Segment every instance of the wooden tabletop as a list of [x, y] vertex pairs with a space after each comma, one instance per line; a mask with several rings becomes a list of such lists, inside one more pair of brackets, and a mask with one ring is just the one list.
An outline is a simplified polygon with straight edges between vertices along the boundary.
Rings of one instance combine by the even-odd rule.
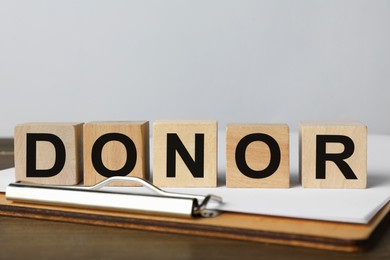
[[[208, 238], [197, 236], [170, 234], [163, 233], [87, 225], [9, 217], [0, 216], [0, 259], [23, 259], [27, 257], [33, 259], [68, 259], [72, 257], [77, 257], [83, 259], [127, 259], [131, 258], [136, 259], [155, 258], [164, 259], [168, 258], [191, 259], [212, 259], [216, 258], [233, 259], [257, 259], [274, 257], [280, 259], [303, 258], [313, 258], [326, 259], [333, 257], [360, 259], [390, 259], [390, 230], [386, 227], [382, 230], [383, 232], [373, 246], [368, 250], [363, 252], [351, 253], [336, 252], [295, 247], [274, 245], [251, 242], [246, 242], [227, 239]], [[0, 139], [0, 169], [8, 168], [13, 166], [13, 145], [11, 139]]]

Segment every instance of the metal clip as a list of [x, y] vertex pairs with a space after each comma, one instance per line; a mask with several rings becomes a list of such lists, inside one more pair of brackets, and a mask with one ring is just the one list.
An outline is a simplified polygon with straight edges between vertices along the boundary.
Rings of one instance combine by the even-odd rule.
[[[222, 198], [214, 195], [201, 196], [168, 192], [164, 191], [142, 179], [137, 177], [120, 177], [118, 176], [109, 178], [91, 187], [79, 186], [56, 186], [29, 184], [20, 182], [12, 183], [6, 188], [6, 199], [9, 200], [32, 203], [56, 205], [84, 208], [91, 208], [138, 213], [164, 215], [180, 217], [214, 217], [220, 214], [218, 210], [208, 208], [210, 202], [214, 202], [217, 206], [222, 204]], [[155, 195], [130, 193], [120, 193], [109, 191], [102, 191], [101, 189], [114, 182], [136, 182], [154, 193]]]

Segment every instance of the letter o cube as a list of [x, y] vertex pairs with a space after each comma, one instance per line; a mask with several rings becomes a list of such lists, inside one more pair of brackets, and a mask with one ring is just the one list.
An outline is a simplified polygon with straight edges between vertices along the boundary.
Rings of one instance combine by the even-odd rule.
[[[148, 180], [149, 176], [149, 121], [125, 121], [119, 122], [111, 121], [103, 122], [91, 122], [84, 125], [84, 185], [89, 186], [94, 185], [110, 177], [119, 176], [130, 176], [142, 178]], [[120, 186], [139, 186], [129, 182], [119, 182], [113, 184]]]
[[254, 124], [228, 124], [226, 131], [226, 186], [234, 188], [289, 188], [290, 184], [289, 155], [289, 128], [287, 124]]

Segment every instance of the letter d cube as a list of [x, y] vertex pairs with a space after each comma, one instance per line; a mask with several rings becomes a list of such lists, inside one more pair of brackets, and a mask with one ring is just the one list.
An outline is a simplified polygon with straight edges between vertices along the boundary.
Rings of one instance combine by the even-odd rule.
[[17, 125], [14, 132], [15, 146], [15, 173], [17, 181], [23, 181], [40, 184], [63, 185], [73, 185], [78, 184], [81, 180], [82, 174], [82, 163], [83, 123], [27, 123], [25, 124]]

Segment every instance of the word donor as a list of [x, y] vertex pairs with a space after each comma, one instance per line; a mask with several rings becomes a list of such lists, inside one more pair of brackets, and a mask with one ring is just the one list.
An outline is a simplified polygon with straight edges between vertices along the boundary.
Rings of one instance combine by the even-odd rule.
[[[119, 122], [109, 121], [107, 122], [73, 123], [26, 123], [15, 126], [15, 162], [16, 180], [41, 184], [62, 185], [74, 185], [82, 183], [88, 187], [112, 176], [134, 176], [150, 180], [149, 137], [149, 121], [135, 121]], [[366, 188], [367, 178], [367, 127], [359, 122], [321, 122], [301, 122], [299, 132], [299, 174], [302, 186], [306, 188]], [[217, 121], [166, 121], [160, 120], [153, 123], [153, 184], [162, 187], [217, 187], [217, 160], [218, 132]], [[250, 124], [228, 124], [226, 128], [226, 186], [232, 188], [290, 188], [289, 128], [287, 124], [268, 124], [252, 123]], [[130, 185], [121, 182], [116, 185]]]

